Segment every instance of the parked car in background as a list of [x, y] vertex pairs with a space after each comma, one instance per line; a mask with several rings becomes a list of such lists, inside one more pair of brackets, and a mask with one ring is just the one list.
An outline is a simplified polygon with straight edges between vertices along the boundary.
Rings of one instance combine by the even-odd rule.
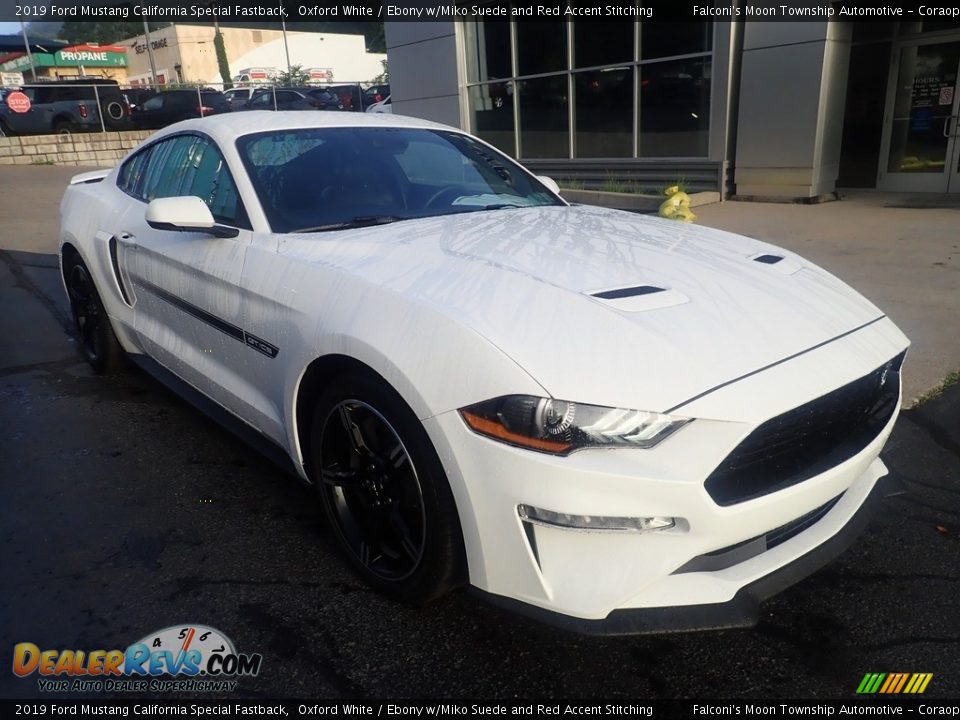
[[366, 112], [373, 113], [387, 113], [392, 114], [391, 96], [388, 95], [385, 99], [367, 107]]
[[310, 92], [311, 97], [318, 103], [318, 109], [327, 110], [339, 111], [344, 109], [339, 96], [323, 88], [313, 88]]
[[234, 105], [234, 110], [314, 110], [323, 109], [319, 100], [311, 95], [315, 88], [302, 87], [298, 88], [283, 88], [257, 89], [249, 100], [241, 106]]
[[145, 88], [132, 88], [122, 91], [131, 110], [141, 105], [149, 99], [157, 95], [158, 91], [152, 88], [147, 87]]
[[355, 84], [349, 84], [347, 85], [341, 85], [327, 86], [322, 89], [339, 99], [340, 109], [347, 111], [353, 111], [362, 112], [365, 106], [363, 94], [359, 85]]
[[213, 115], [230, 111], [230, 106], [223, 93], [215, 90], [169, 90], [160, 92], [132, 110], [131, 120], [138, 129], [157, 129], [182, 120]]
[[388, 98], [391, 93], [389, 84], [379, 84], [370, 86], [363, 90], [363, 104], [365, 109], [374, 104], [382, 102]]
[[30, 109], [25, 112], [14, 112], [6, 103], [6, 94], [0, 106], [0, 133], [5, 135], [20, 134], [70, 133], [75, 132], [110, 130], [121, 130], [129, 127], [129, 106], [115, 81], [98, 78], [81, 78], [51, 83], [25, 85], [19, 90], [30, 99]]
[[225, 90], [224, 94], [232, 110], [239, 109], [248, 101], [251, 99], [256, 89], [252, 87], [238, 87]]

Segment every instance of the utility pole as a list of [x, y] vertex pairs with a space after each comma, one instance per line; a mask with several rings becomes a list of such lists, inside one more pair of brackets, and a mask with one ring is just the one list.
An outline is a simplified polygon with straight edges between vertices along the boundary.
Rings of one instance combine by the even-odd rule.
[[151, 84], [154, 85], [157, 83], [157, 78], [156, 65], [151, 40], [148, 22], [145, 18], [143, 21], [145, 36], [145, 40], [149, 56], [151, 71]]
[[[34, 84], [37, 80], [35, 67], [29, 41], [26, 30], [25, 23], [21, 19], [20, 23], [25, 45], [26, 52], [29, 60], [32, 78]], [[289, 63], [289, 57], [288, 59], [288, 65]]]
[[291, 67], [288, 43], [286, 29], [285, 21], [281, 20], [282, 28], [283, 39], [286, 57], [287, 71], [287, 77], [290, 78]]

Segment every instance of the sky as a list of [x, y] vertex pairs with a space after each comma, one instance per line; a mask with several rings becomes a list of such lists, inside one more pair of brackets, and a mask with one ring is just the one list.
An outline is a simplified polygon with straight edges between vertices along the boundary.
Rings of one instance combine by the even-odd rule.
[[19, 22], [0, 22], [0, 35], [4, 35], [16, 33], [19, 33], [21, 30]]

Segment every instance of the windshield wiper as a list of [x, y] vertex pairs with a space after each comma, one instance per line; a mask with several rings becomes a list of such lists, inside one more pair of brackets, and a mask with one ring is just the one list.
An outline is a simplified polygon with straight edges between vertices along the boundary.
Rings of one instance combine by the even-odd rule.
[[331, 231], [346, 229], [368, 227], [387, 224], [406, 219], [395, 215], [376, 215], [374, 216], [358, 216], [346, 221], [302, 228], [290, 231], [292, 233], [305, 233]]

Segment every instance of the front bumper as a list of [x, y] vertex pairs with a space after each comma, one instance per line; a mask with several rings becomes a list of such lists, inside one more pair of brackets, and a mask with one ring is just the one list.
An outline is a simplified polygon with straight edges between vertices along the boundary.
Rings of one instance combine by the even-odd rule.
[[839, 531], [824, 542], [767, 575], [740, 588], [731, 600], [725, 602], [671, 607], [616, 609], [603, 619], [586, 619], [555, 612], [507, 597], [490, 593], [475, 587], [469, 588], [472, 594], [493, 605], [563, 629], [583, 634], [612, 636], [728, 629], [754, 626], [759, 619], [760, 603], [805, 578], [837, 557], [849, 547], [866, 526], [880, 501], [884, 484], [882, 479], [875, 483], [867, 499]]
[[[719, 506], [704, 489], [704, 480], [743, 438], [764, 421], [868, 373], [902, 351], [908, 342], [886, 319], [837, 342], [829, 344], [709, 394], [678, 411], [697, 420], [657, 447], [647, 450], [586, 450], [562, 458], [519, 449], [473, 434], [455, 411], [426, 419], [425, 424], [445, 467], [459, 510], [472, 586], [493, 602], [576, 630], [617, 634], [752, 625], [759, 601], [805, 576], [837, 554], [863, 525], [865, 503], [886, 470], [878, 456], [897, 418], [895, 412], [879, 434], [856, 455], [796, 485], [730, 506]], [[520, 504], [573, 515], [677, 518], [675, 527], [644, 533], [593, 532], [523, 523], [516, 509]], [[699, 559], [773, 532], [818, 508], [826, 508], [817, 521], [769, 549], [718, 565], [696, 564]]]

